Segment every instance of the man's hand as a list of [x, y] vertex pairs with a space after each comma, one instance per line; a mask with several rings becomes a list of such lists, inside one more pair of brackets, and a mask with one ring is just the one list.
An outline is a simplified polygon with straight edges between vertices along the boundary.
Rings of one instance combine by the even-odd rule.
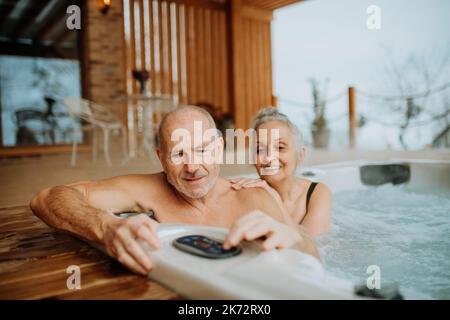
[[285, 248], [297, 245], [302, 246], [304, 241], [300, 233], [292, 226], [279, 222], [266, 214], [258, 210], [255, 210], [237, 220], [232, 226], [224, 242], [224, 248], [227, 249], [236, 246], [243, 240], [251, 241], [259, 238], [265, 236], [265, 239], [262, 244], [264, 250], [270, 250], [276, 248]]
[[113, 220], [106, 224], [104, 233], [103, 242], [109, 255], [114, 257], [132, 271], [144, 275], [151, 271], [153, 264], [149, 256], [142, 247], [146, 245], [158, 249], [160, 245], [156, 231], [159, 224], [145, 215], [141, 214], [136, 216], [125, 219], [119, 218]]

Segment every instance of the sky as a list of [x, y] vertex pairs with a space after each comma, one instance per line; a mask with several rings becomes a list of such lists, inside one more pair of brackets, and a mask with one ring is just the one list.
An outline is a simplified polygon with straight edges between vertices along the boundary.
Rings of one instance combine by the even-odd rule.
[[[424, 92], [425, 88], [422, 73], [418, 76], [420, 66], [429, 71], [431, 87], [438, 87], [450, 80], [450, 0], [308, 0], [276, 10], [272, 26], [274, 91], [279, 100], [279, 107], [292, 118], [304, 133], [307, 141], [311, 139], [308, 127], [313, 113], [308, 105], [311, 101], [311, 90], [308, 79], [314, 77], [323, 85], [328, 78], [327, 98], [331, 98], [347, 90], [348, 86], [355, 86], [356, 90], [383, 95], [399, 95], [398, 82], [392, 75], [393, 66], [400, 70], [401, 76], [412, 85], [407, 93]], [[403, 119], [401, 113], [392, 111], [392, 103], [373, 99], [357, 94], [356, 99], [357, 113], [366, 117], [366, 125], [358, 130], [357, 146], [370, 149], [401, 148], [398, 136], [398, 125]], [[348, 124], [346, 120], [347, 99], [345, 95], [328, 105], [327, 113], [332, 131], [331, 148], [339, 148], [348, 145]], [[410, 128], [404, 136], [409, 149], [422, 149], [446, 124], [444, 117], [436, 122]], [[450, 88], [439, 93], [416, 101], [427, 110], [414, 119], [418, 124], [442, 113], [450, 96]], [[370, 30], [365, 22], [375, 16], [365, 11], [372, 5], [376, 5], [380, 11], [380, 29]], [[414, 66], [409, 62], [412, 56], [418, 62]], [[400, 106], [405, 107], [406, 101], [399, 101]], [[448, 63], [442, 63], [447, 56]]]

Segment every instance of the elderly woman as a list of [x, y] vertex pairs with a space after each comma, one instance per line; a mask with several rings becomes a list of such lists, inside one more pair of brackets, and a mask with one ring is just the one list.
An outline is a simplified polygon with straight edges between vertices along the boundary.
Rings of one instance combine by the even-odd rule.
[[[257, 155], [256, 168], [261, 179], [232, 179], [234, 189], [254, 187], [262, 187], [269, 191], [277, 201], [280, 207], [288, 213], [296, 223], [300, 224], [313, 235], [317, 235], [327, 232], [330, 227], [332, 200], [331, 190], [324, 183], [317, 183], [295, 176], [296, 168], [304, 162], [305, 150], [302, 141], [302, 137], [298, 129], [289, 119], [286, 115], [272, 107], [261, 110], [254, 120], [254, 128], [257, 133]], [[272, 134], [272, 130], [278, 130], [278, 134]]]

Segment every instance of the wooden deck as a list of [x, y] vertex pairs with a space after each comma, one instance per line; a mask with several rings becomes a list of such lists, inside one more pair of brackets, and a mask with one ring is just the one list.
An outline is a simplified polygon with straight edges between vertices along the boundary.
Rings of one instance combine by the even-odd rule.
[[[79, 240], [50, 228], [32, 213], [27, 205], [0, 209], [0, 299], [180, 299], [177, 294], [142, 276], [135, 275], [117, 262], [109, 257]], [[69, 265], [76, 265], [80, 267], [81, 273], [81, 289], [68, 289], [66, 283], [70, 275], [66, 271]]]

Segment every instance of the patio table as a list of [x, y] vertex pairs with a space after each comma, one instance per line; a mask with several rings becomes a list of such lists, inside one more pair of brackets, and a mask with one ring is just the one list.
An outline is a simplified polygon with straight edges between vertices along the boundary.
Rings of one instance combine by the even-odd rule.
[[157, 160], [154, 154], [155, 143], [155, 139], [159, 122], [164, 114], [170, 111], [177, 106], [170, 96], [155, 96], [143, 94], [119, 96], [116, 101], [127, 103], [127, 122], [129, 149], [128, 155], [123, 164], [130, 160], [135, 160], [142, 154], [147, 155], [152, 161]]

